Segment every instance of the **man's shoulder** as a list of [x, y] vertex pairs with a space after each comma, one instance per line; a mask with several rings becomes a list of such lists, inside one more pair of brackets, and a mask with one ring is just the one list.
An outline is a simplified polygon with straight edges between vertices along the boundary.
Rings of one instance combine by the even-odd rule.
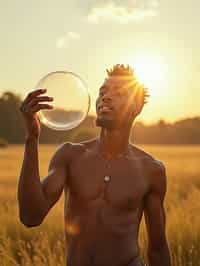
[[139, 158], [144, 159], [149, 162], [151, 162], [156, 161], [155, 157], [154, 157], [149, 153], [148, 153], [134, 144], [130, 143], [130, 145], [132, 149], [133, 157], [135, 157]]
[[160, 160], [159, 160], [151, 154], [147, 152], [142, 149], [131, 143], [131, 146], [133, 150], [133, 154], [135, 154], [135, 156], [142, 159], [142, 160], [149, 169], [153, 172], [161, 172], [165, 170], [165, 168], [164, 163]]
[[80, 155], [86, 151], [91, 146], [96, 142], [96, 139], [91, 139], [89, 140], [76, 143], [72, 142], [65, 142], [59, 145], [56, 151], [62, 153], [65, 158], [70, 157], [70, 159], [74, 159], [72, 158], [78, 154], [79, 155]]

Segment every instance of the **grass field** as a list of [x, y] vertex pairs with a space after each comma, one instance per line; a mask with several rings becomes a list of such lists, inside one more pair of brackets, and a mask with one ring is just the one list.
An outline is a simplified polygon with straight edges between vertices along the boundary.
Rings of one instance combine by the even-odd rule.
[[[64, 236], [63, 231], [64, 224], [63, 215], [63, 196], [55, 207], [52, 209], [42, 225], [36, 228], [26, 228], [19, 223], [17, 204], [17, 184], [23, 156], [24, 149], [24, 145], [11, 145], [10, 147], [0, 149], [0, 266], [22, 265], [25, 266], [65, 266]], [[165, 205], [167, 220], [166, 230], [173, 266], [200, 266], [200, 146], [139, 146], [164, 162], [167, 170], [168, 184]], [[46, 176], [49, 161], [57, 146], [53, 145], [40, 145], [39, 153], [40, 163], [40, 173], [41, 177]], [[141, 255], [146, 259], [146, 253], [147, 240], [146, 231], [143, 219], [140, 231], [140, 237]]]

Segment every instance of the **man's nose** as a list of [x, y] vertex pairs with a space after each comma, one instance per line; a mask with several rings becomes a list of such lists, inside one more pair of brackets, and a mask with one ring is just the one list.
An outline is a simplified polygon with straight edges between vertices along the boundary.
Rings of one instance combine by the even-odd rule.
[[102, 98], [102, 101], [105, 102], [110, 102], [111, 100], [111, 96], [109, 92], [108, 92], [104, 93], [104, 94]]

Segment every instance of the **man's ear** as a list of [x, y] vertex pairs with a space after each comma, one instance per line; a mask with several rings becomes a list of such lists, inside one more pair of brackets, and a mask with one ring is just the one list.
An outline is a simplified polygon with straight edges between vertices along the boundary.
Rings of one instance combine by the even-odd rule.
[[133, 107], [132, 113], [132, 117], [134, 118], [140, 114], [142, 110], [143, 106], [144, 105], [139, 105], [135, 103]]
[[131, 120], [133, 120], [136, 116], [137, 111], [136, 113], [136, 107], [135, 106], [131, 106], [130, 117]]

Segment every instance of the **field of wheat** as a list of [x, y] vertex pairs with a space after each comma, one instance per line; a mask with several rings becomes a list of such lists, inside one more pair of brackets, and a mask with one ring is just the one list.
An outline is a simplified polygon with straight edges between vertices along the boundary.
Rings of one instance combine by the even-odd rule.
[[[36, 228], [26, 228], [19, 222], [17, 200], [17, 184], [23, 158], [24, 149], [24, 145], [10, 145], [9, 148], [0, 148], [0, 266], [20, 265], [27, 266], [65, 266], [64, 228], [63, 209], [63, 195], [57, 204], [50, 212], [42, 225]], [[138, 146], [165, 163], [168, 181], [165, 201], [166, 217], [166, 230], [173, 266], [200, 266], [200, 163], [200, 146]], [[40, 175], [42, 178], [46, 176], [49, 161], [55, 150], [58, 145], [40, 145], [39, 151], [40, 171]], [[146, 260], [147, 235], [143, 219], [140, 229], [140, 236], [139, 240], [141, 251], [141, 256]]]

